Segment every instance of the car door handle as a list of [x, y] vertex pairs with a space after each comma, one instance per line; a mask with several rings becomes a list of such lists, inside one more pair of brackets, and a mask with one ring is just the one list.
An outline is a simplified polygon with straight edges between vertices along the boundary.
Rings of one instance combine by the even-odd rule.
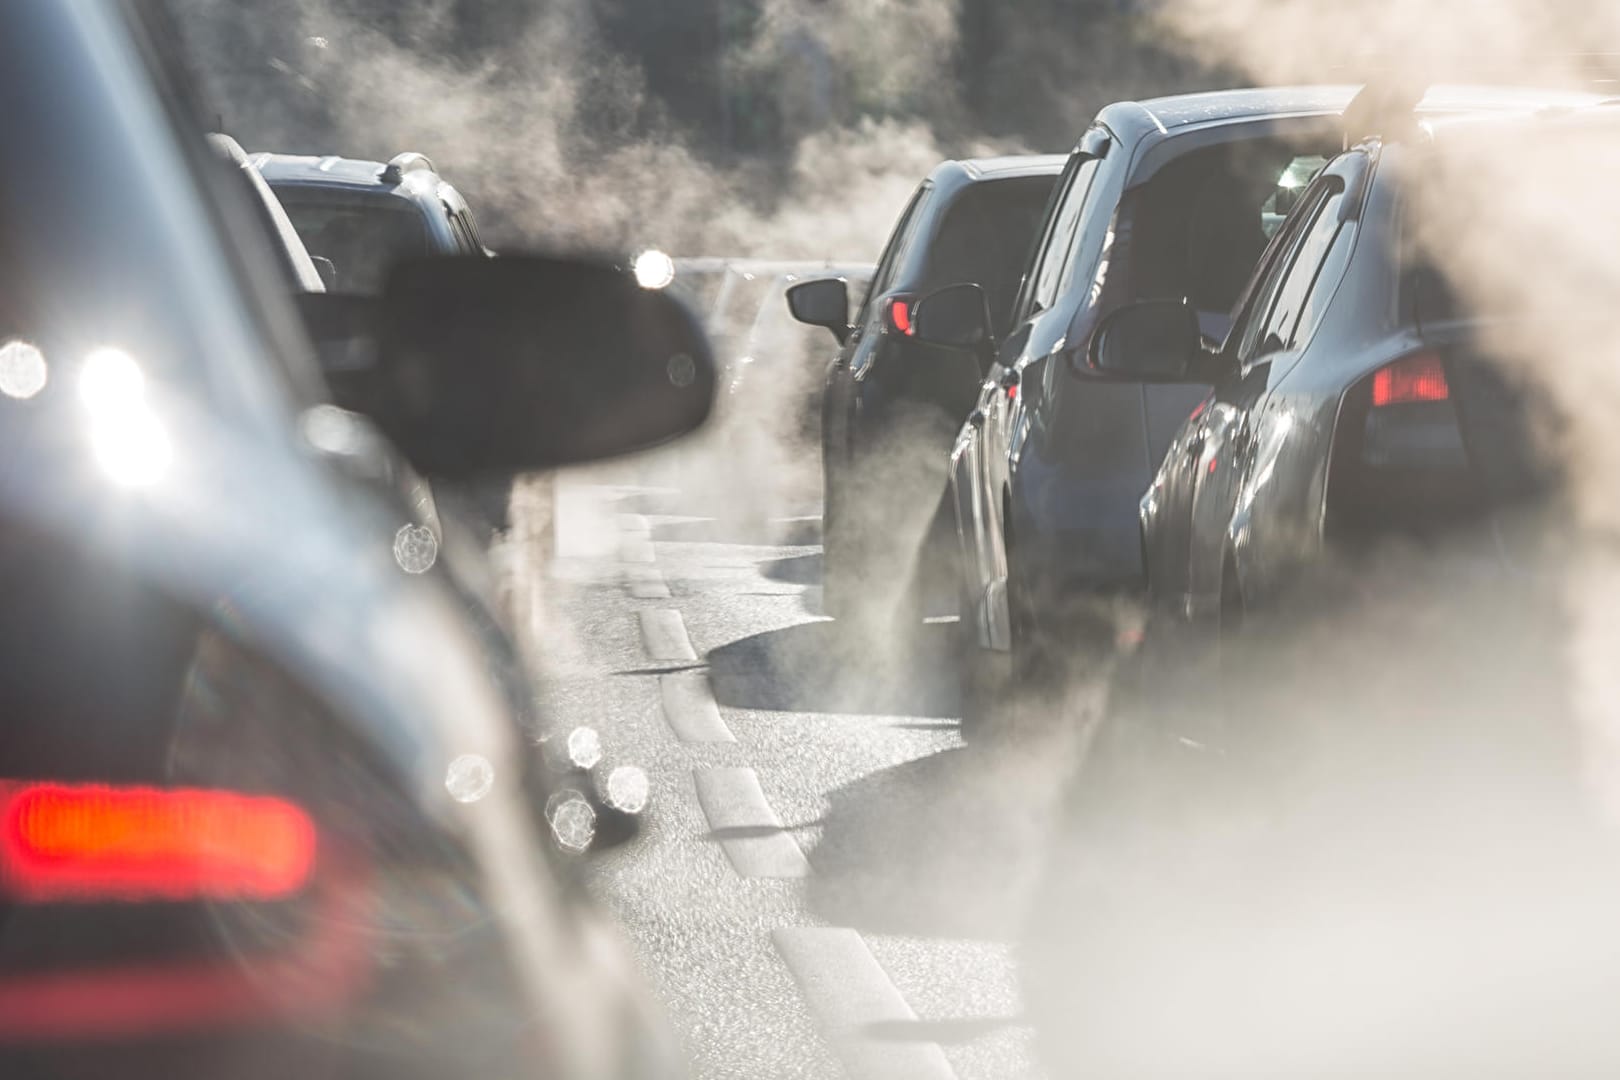
[[967, 420], [968, 425], [974, 428], [982, 428], [986, 420], [986, 412], [982, 409], [976, 408], [969, 413]]

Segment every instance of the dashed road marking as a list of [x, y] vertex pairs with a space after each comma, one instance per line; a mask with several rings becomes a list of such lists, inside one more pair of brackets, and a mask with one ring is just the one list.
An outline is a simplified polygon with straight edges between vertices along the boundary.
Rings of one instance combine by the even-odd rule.
[[844, 928], [784, 927], [772, 931], [774, 944], [792, 974], [827, 1041], [854, 1080], [901, 1078], [908, 1080], [954, 1080], [954, 1073], [938, 1043], [877, 1038], [870, 1029], [875, 1024], [913, 1021], [917, 1018], [855, 929]]
[[728, 767], [697, 770], [694, 775], [699, 803], [715, 837], [739, 876], [760, 878], [799, 878], [809, 875], [809, 865], [803, 853], [767, 801], [754, 770], [749, 768]]
[[668, 599], [672, 595], [660, 571], [654, 566], [635, 565], [626, 567], [625, 585], [629, 595], [638, 599]]
[[658, 676], [663, 712], [669, 726], [682, 742], [736, 742], [735, 738], [722, 718], [712, 693], [706, 673], [700, 671], [667, 674]]
[[639, 611], [640, 630], [645, 648], [650, 659], [664, 661], [697, 660], [696, 655], [679, 611], [671, 609], [657, 609]]

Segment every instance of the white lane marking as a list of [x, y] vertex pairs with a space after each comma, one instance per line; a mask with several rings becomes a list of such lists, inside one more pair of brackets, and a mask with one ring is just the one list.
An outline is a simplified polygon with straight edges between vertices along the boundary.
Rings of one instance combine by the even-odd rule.
[[625, 585], [630, 596], [639, 599], [669, 599], [671, 593], [660, 571], [654, 566], [633, 565], [625, 568]]
[[679, 611], [671, 609], [642, 610], [638, 613], [643, 643], [649, 657], [654, 660], [696, 660], [697, 658]]
[[727, 767], [696, 770], [694, 775], [699, 803], [711, 828], [736, 872], [743, 877], [769, 878], [799, 878], [809, 875], [810, 867], [803, 853], [767, 801], [753, 768]]
[[954, 1080], [954, 1073], [938, 1043], [906, 1041], [875, 1036], [870, 1029], [875, 1023], [916, 1021], [915, 1015], [857, 932], [849, 928], [783, 927], [773, 931], [773, 941], [795, 979], [825, 1038], [853, 1080], [900, 1078], [907, 1080]]
[[732, 743], [737, 741], [721, 716], [711, 691], [707, 674], [701, 671], [673, 673], [658, 676], [663, 712], [670, 727], [682, 742], [719, 742]]

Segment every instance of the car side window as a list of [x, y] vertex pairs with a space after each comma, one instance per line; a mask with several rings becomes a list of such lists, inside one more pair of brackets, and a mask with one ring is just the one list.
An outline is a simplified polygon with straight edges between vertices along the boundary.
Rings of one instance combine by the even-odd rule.
[[898, 222], [881, 257], [862, 302], [856, 325], [864, 325], [870, 314], [870, 307], [874, 298], [883, 295], [891, 286], [921, 215], [920, 210], [931, 190], [926, 183], [915, 193]]
[[1065, 270], [1072, 256], [1087, 198], [1100, 162], [1099, 158], [1088, 156], [1078, 161], [1067, 180], [1057, 203], [1052, 222], [1034, 269], [1025, 314], [1032, 310], [1047, 310], [1054, 303], [1065, 278]]
[[1301, 198], [1292, 218], [1275, 237], [1262, 261], [1262, 276], [1250, 286], [1228, 340], [1236, 344], [1235, 357], [1241, 364], [1249, 363], [1265, 340], [1263, 331], [1269, 322], [1279, 290], [1290, 268], [1301, 237], [1317, 220], [1323, 203], [1333, 193], [1326, 179], [1320, 179]]
[[1309, 226], [1301, 235], [1285, 275], [1277, 290], [1276, 299], [1261, 333], [1261, 348], [1294, 348], [1298, 342], [1297, 333], [1322, 266], [1333, 248], [1335, 240], [1347, 226], [1339, 220], [1344, 197], [1343, 184], [1335, 178], [1329, 178], [1329, 195], [1321, 199]]

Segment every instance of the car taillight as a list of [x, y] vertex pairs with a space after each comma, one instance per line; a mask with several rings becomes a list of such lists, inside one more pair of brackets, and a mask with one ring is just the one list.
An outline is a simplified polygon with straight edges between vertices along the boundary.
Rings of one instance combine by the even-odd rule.
[[895, 297], [887, 301], [885, 307], [886, 322], [890, 330], [908, 336], [915, 336], [915, 328], [912, 316], [912, 300], [908, 297]]
[[1373, 377], [1371, 403], [1374, 409], [1393, 405], [1448, 401], [1450, 392], [1442, 359], [1438, 353], [1422, 352], [1396, 360], [1375, 373]]
[[0, 785], [0, 889], [11, 898], [30, 903], [214, 899], [275, 900], [292, 896], [304, 887], [314, 870], [317, 831], [308, 813], [285, 799], [213, 790], [40, 783]]

